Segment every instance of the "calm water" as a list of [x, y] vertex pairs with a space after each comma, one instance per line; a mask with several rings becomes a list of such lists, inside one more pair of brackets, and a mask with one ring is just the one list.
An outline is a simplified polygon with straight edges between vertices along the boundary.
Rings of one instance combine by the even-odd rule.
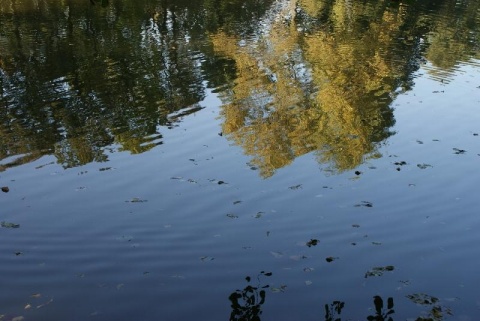
[[478, 320], [480, 309], [480, 227], [478, 190], [480, 155], [480, 1], [351, 1], [329, 0], [253, 1], [79, 0], [1, 0], [0, 5], [0, 247], [0, 321], [43, 320], [301, 320], [330, 321], [337, 320]]

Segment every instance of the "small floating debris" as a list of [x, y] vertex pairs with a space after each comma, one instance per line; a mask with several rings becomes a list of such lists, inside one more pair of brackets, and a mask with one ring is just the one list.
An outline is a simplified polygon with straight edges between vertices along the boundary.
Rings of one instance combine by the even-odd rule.
[[5, 186], [3, 187], [1, 187], [2, 192], [7, 193], [9, 192], [9, 187]]
[[355, 170], [355, 175], [357, 175], [357, 176], [362, 174], [362, 172], [357, 170], [356, 172]]
[[9, 222], [2, 221], [0, 224], [1, 227], [8, 228], [19, 228], [20, 226], [20, 224], [17, 224]]
[[452, 149], [455, 151], [454, 154], [465, 154], [466, 152], [466, 150], [455, 148]]
[[200, 260], [204, 262], [208, 261], [212, 261], [216, 258], [208, 256], [202, 256], [204, 257], [200, 257]]

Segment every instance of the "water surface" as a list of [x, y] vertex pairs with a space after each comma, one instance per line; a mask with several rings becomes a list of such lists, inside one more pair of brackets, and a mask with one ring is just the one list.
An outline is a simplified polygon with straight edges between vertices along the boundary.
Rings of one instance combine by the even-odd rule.
[[282, 1], [198, 1], [194, 3], [161, 1], [7, 1], [0, 3], [0, 187], [0, 239], [0, 320], [379, 320], [475, 320], [480, 308], [478, 230], [479, 226], [477, 188], [480, 153], [480, 107], [479, 1]]

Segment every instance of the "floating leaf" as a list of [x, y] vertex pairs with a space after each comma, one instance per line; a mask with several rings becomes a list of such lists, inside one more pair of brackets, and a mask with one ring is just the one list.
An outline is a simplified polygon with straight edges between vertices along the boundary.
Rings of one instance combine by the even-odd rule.
[[407, 295], [406, 297], [416, 304], [425, 305], [432, 305], [438, 302], [439, 299], [435, 297], [423, 293], [419, 293], [417, 294]]
[[280, 285], [280, 287], [276, 288], [278, 287], [271, 287], [271, 291], [276, 293], [277, 292], [284, 292], [286, 290], [287, 286], [285, 285]]
[[432, 165], [423, 163], [424, 164], [417, 164], [417, 167], [421, 169], [425, 169], [430, 167], [434, 167]]
[[271, 251], [270, 252], [275, 258], [279, 258], [283, 257], [283, 253], [279, 252]]
[[257, 212], [257, 214], [253, 217], [256, 218], [261, 218], [262, 214], [264, 214], [264, 212]]
[[302, 188], [302, 184], [297, 184], [299, 185], [290, 186], [289, 189], [295, 190], [298, 189]]
[[41, 308], [51, 303], [52, 301], [53, 303], [53, 299], [50, 299], [50, 300], [42, 304], [36, 306], [37, 309]]
[[373, 207], [373, 204], [371, 202], [367, 201], [362, 201], [361, 203], [353, 205], [356, 207]]
[[394, 269], [394, 266], [387, 266], [383, 267], [375, 267], [371, 269], [372, 270], [366, 272], [365, 277], [366, 278], [376, 276], [382, 276], [384, 272], [391, 271], [395, 270]]
[[3, 221], [0, 223], [1, 227], [8, 228], [18, 228], [21, 226], [18, 224]]
[[148, 201], [143, 199], [142, 199], [135, 197], [130, 200], [125, 202], [138, 203], [143, 203]]

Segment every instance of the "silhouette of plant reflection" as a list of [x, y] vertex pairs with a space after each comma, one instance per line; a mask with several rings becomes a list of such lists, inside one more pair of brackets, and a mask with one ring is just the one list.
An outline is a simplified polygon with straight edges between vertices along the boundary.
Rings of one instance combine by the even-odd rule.
[[393, 321], [392, 317], [388, 315], [390, 315], [394, 313], [393, 307], [394, 305], [392, 296], [387, 299], [387, 311], [384, 311], [384, 304], [382, 298], [379, 296], [374, 296], [374, 303], [376, 312], [376, 316], [368, 316], [367, 319], [369, 321]]
[[[415, 321], [442, 321], [448, 315], [453, 315], [451, 309], [442, 305], [438, 298], [421, 293], [419, 294], [406, 295], [409, 300], [418, 305], [431, 307], [426, 316], [420, 316], [415, 319]], [[366, 317], [366, 321], [394, 321], [392, 316], [395, 312], [394, 307], [394, 301], [392, 297], [388, 297], [387, 300], [386, 309], [383, 300], [380, 296], [377, 295], [373, 297], [373, 301], [375, 309], [375, 315], [370, 315]], [[341, 316], [340, 315], [345, 306], [345, 302], [339, 301], [334, 301], [329, 305], [325, 303], [325, 321], [342, 321]]]
[[[269, 287], [269, 285], [261, 285], [260, 276], [271, 276], [272, 272], [261, 271], [257, 278], [258, 283], [257, 286], [248, 285], [242, 290], [237, 290], [231, 294], [230, 293], [229, 299], [231, 302], [232, 311], [230, 315], [230, 321], [261, 321], [260, 316], [262, 313], [261, 307], [265, 302], [266, 293], [264, 289]], [[251, 281], [251, 277], [247, 275], [246, 280], [249, 284]]]
[[333, 301], [333, 302], [329, 307], [328, 304], [325, 304], [325, 321], [341, 321], [341, 318], [334, 318], [336, 314], [340, 315], [342, 310], [344, 307], [345, 303], [340, 301]]

